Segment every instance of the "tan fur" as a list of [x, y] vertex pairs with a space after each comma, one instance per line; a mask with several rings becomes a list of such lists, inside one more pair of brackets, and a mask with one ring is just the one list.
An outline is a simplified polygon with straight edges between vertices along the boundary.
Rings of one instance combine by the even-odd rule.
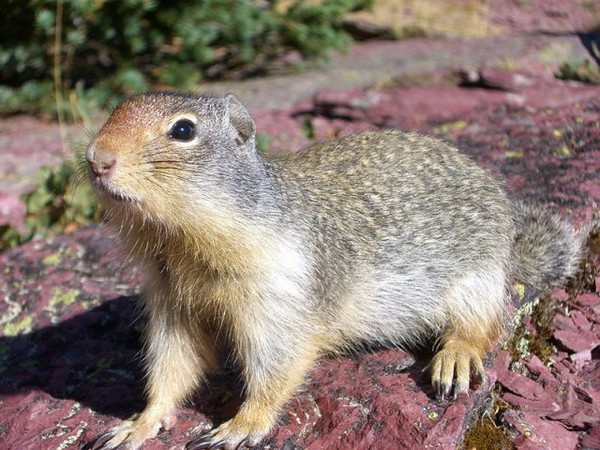
[[[571, 232], [552, 216], [554, 243], [542, 238], [545, 226], [532, 224], [543, 213], [512, 205], [498, 184], [464, 155], [444, 143], [415, 134], [390, 131], [364, 134], [318, 144], [303, 152], [266, 159], [256, 153], [254, 121], [234, 97], [214, 98], [164, 92], [133, 97], [118, 108], [86, 150], [91, 181], [104, 205], [109, 222], [119, 233], [130, 256], [144, 264], [149, 275], [142, 304], [148, 323], [144, 343], [148, 403], [144, 412], [103, 435], [94, 448], [137, 447], [172, 423], [172, 410], [196, 389], [206, 374], [217, 367], [216, 349], [225, 342], [230, 347], [244, 379], [246, 399], [236, 417], [189, 443], [191, 449], [221, 446], [229, 449], [258, 443], [269, 430], [307, 372], [321, 355], [367, 344], [410, 345], [438, 341], [438, 350], [431, 363], [432, 381], [439, 398], [468, 391], [471, 371], [483, 377], [482, 356], [502, 334], [509, 278], [514, 274], [525, 274], [529, 279], [553, 281], [571, 273], [578, 256], [578, 245]], [[190, 122], [194, 132], [188, 135], [178, 132]]]

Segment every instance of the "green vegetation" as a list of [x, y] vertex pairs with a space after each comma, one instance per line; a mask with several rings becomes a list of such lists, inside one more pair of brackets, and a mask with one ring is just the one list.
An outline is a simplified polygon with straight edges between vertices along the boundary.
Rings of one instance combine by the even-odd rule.
[[587, 83], [600, 84], [600, 67], [586, 58], [585, 60], [566, 63], [562, 64], [556, 73], [556, 77], [560, 79], [578, 81]]
[[194, 89], [202, 79], [230, 76], [241, 77], [261, 73], [269, 63], [292, 50], [298, 51], [305, 58], [322, 58], [330, 49], [341, 49], [350, 43], [350, 36], [341, 29], [345, 14], [369, 7], [373, 0], [322, 0], [318, 2], [263, 0], [48, 0], [4, 0], [3, 25], [0, 29], [0, 115], [21, 112], [53, 114], [70, 118], [74, 103], [83, 109], [110, 106], [125, 94], [155, 88]]
[[100, 215], [95, 198], [88, 183], [82, 183], [82, 175], [77, 172], [73, 163], [67, 162], [57, 168], [42, 167], [38, 175], [38, 186], [32, 191], [23, 195], [23, 201], [26, 206], [25, 230], [19, 230], [7, 225], [0, 225], [0, 251], [20, 244], [40, 235], [44, 235], [49, 232], [70, 231], [94, 220], [98, 219]]

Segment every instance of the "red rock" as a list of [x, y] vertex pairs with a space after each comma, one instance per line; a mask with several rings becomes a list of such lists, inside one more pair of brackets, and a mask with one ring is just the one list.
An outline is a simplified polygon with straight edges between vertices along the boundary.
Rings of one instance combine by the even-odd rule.
[[520, 397], [531, 400], [551, 400], [551, 398], [545, 391], [543, 387], [542, 387], [532, 380], [509, 370], [498, 373], [498, 382], [508, 390]]
[[504, 350], [497, 351], [496, 357], [494, 363], [494, 368], [497, 372], [497, 376], [500, 377], [500, 373], [503, 373], [508, 370], [509, 366], [512, 361], [512, 358], [509, 352]]
[[20, 231], [25, 231], [24, 223], [21, 218], [25, 216], [26, 208], [20, 198], [20, 193], [8, 192], [4, 193], [0, 191], [0, 226], [4, 225], [8, 225], [15, 228]]
[[531, 77], [525, 74], [517, 73], [513, 71], [490, 68], [482, 68], [479, 73], [479, 78], [478, 82], [487, 87], [511, 91], [517, 91], [535, 85], [536, 81]]
[[525, 412], [509, 411], [504, 417], [505, 421], [512, 426], [518, 431], [522, 438], [516, 448], [519, 450], [548, 450], [552, 449], [563, 450], [576, 450], [579, 436], [577, 432], [567, 430], [560, 422], [546, 420], [533, 413]]
[[[141, 274], [118, 258], [115, 243], [92, 227], [67, 236], [34, 242], [0, 255], [0, 297], [11, 301], [0, 302], [0, 314], [5, 321], [0, 346], [0, 418], [3, 448], [58, 448], [63, 442], [80, 439], [69, 445], [73, 448], [143, 407], [142, 377], [135, 358], [138, 353], [140, 323], [134, 321], [133, 298], [139, 288]], [[536, 202], [553, 204], [579, 224], [587, 225], [598, 208], [595, 201], [600, 170], [598, 117], [600, 88], [560, 82], [527, 74], [513, 75], [488, 71], [486, 75], [514, 93], [468, 88], [359, 89], [352, 91], [321, 91], [315, 100], [288, 110], [255, 110], [259, 133], [270, 134], [272, 148], [300, 148], [308, 141], [304, 133], [311, 130], [318, 138], [382, 126], [417, 127], [452, 142], [506, 180], [512, 195]], [[350, 358], [325, 359], [314, 369], [312, 377], [286, 407], [280, 423], [266, 442], [272, 448], [348, 449], [457, 448], [470, 421], [479, 411], [497, 376], [507, 391], [504, 398], [525, 409], [518, 422], [515, 410], [506, 413], [508, 423], [517, 423], [522, 437], [516, 439], [519, 448], [574, 449], [579, 433], [565, 429], [563, 424], [591, 430], [582, 440], [597, 436], [599, 374], [598, 351], [589, 345], [578, 353], [556, 352], [551, 370], [532, 357], [523, 362], [538, 377], [535, 381], [509, 371], [510, 355], [502, 350], [489, 374], [490, 381], [454, 403], [440, 405], [434, 401], [426, 374], [403, 352], [392, 350], [375, 352]], [[192, 436], [197, 425], [229, 419], [241, 401], [234, 379], [219, 375], [209, 389], [199, 393], [192, 408], [180, 409], [176, 426], [144, 445], [149, 450], [180, 446]], [[598, 295], [583, 293], [583, 316], [564, 321], [562, 331], [578, 332], [600, 316]], [[43, 145], [23, 145], [21, 128], [10, 140], [30, 160], [32, 148], [48, 149]], [[430, 41], [421, 43], [412, 60], [438, 44]], [[534, 5], [546, 19], [548, 9], [537, 0]], [[575, 4], [561, 0], [559, 12]], [[517, 76], [524, 75], [535, 84], [520, 83]], [[554, 422], [541, 418], [539, 414], [553, 414]], [[53, 139], [55, 150], [59, 150], [60, 139]], [[598, 326], [586, 331], [598, 335]], [[458, 122], [433, 127], [447, 120]]]
[[587, 193], [592, 201], [596, 201], [600, 200], [600, 185], [597, 184], [599, 183], [595, 183], [592, 181], [588, 181], [583, 183], [582, 183], [581, 187], [583, 191]]
[[580, 32], [592, 29], [597, 23], [596, 19], [600, 12], [597, 4], [590, 4], [583, 2], [576, 2], [560, 0], [529, 0], [525, 3], [513, 2], [508, 2], [500, 0], [492, 0], [489, 6], [489, 18], [497, 25], [512, 31], [516, 30], [527, 33], [536, 32], [549, 33]]
[[584, 363], [591, 360], [592, 358], [592, 354], [590, 350], [583, 350], [583, 351], [571, 354], [569, 357], [576, 365], [577, 367], [581, 367]]
[[523, 363], [531, 373], [535, 375], [536, 382], [545, 384], [544, 386], [551, 384], [557, 384], [558, 380], [554, 376], [548, 367], [542, 363], [542, 361], [535, 355], [533, 354], [523, 359]]
[[[596, 424], [600, 423], [600, 404], [591, 397], [586, 391], [576, 387], [569, 383], [565, 388], [566, 394], [562, 396], [560, 410], [556, 412], [547, 415], [548, 418], [559, 421], [570, 428], [581, 429], [586, 429]], [[597, 398], [598, 394], [594, 392], [594, 396]]]
[[502, 395], [502, 399], [522, 411], [528, 411], [537, 413], [541, 415], [549, 414], [560, 410], [560, 406], [548, 395], [540, 399], [531, 399], [522, 397], [522, 396], [507, 392]]
[[345, 118], [354, 121], [366, 121], [381, 127], [395, 126], [404, 129], [415, 129], [421, 127], [427, 123], [455, 120], [462, 115], [473, 111], [478, 107], [486, 104], [501, 103], [506, 101], [506, 95], [499, 91], [492, 91], [484, 89], [472, 88], [467, 89], [443, 87], [435, 88], [416, 88], [392, 89], [377, 91], [372, 90], [334, 91], [319, 92], [315, 97], [315, 105], [318, 113], [331, 118]]
[[288, 151], [297, 151], [306, 146], [309, 142], [302, 129], [302, 110], [309, 106], [301, 104], [293, 108], [286, 110], [261, 110], [253, 111], [253, 115], [256, 123], [258, 135], [258, 139], [263, 139], [267, 145], [269, 152], [274, 153], [281, 150]]
[[[595, 305], [597, 306], [592, 307], [592, 313], [591, 320], [596, 324], [600, 324], [600, 305]], [[594, 328], [597, 334], [598, 332], [598, 328], [593, 326], [593, 330]]]
[[557, 314], [553, 319], [553, 327], [559, 330], [566, 330], [576, 332], [578, 328], [570, 316], [566, 316], [561, 314]]
[[31, 393], [4, 396], [0, 409], [3, 418], [2, 433], [0, 445], [3, 449], [12, 450], [62, 448], [77, 441], [93, 418], [88, 408], [83, 408], [81, 404], [70, 400], [59, 400], [43, 392], [29, 392]]
[[583, 450], [591, 450], [600, 449], [600, 425], [596, 425], [585, 432], [582, 437], [580, 443]]
[[350, 134], [354, 134], [369, 130], [374, 130], [378, 128], [370, 122], [358, 120], [348, 121], [340, 119], [331, 119], [319, 116], [315, 116], [311, 121], [311, 124], [315, 139], [319, 141], [329, 139], [337, 136], [341, 136]]
[[[600, 305], [600, 296], [590, 293], [583, 293], [576, 298], [576, 302], [582, 305], [592, 307], [599, 305]], [[600, 285], [597, 280], [597, 283], [600, 287]]]
[[550, 295], [551, 297], [556, 299], [560, 301], [566, 302], [570, 297], [569, 295], [564, 288], [557, 288], [551, 291]]
[[[579, 398], [588, 403], [593, 403], [597, 406], [600, 406], [600, 391], [596, 388], [584, 382], [577, 386], [574, 385], [573, 387]], [[600, 420], [600, 417], [597, 418]]]
[[584, 313], [578, 310], [573, 310], [570, 312], [570, 316], [574, 323], [580, 330], [585, 331], [591, 331], [592, 327], [592, 323], [587, 319]]
[[554, 337], [562, 343], [566, 347], [574, 352], [591, 351], [599, 345], [600, 345], [600, 337], [591, 332], [564, 330], [558, 330], [554, 332]]
[[568, 357], [568, 354], [564, 353], [565, 357], [557, 357], [554, 365], [553, 366], [553, 371], [556, 375], [559, 380], [565, 380], [571, 378], [572, 374], [576, 372], [577, 368], [573, 363]]

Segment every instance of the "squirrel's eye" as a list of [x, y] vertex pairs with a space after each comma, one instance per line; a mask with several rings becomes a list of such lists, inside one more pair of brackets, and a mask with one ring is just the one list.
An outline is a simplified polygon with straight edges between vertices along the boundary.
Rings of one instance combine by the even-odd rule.
[[180, 141], [190, 141], [196, 136], [196, 131], [195, 124], [189, 120], [183, 119], [176, 122], [172, 127], [169, 133], [169, 137], [175, 140]]

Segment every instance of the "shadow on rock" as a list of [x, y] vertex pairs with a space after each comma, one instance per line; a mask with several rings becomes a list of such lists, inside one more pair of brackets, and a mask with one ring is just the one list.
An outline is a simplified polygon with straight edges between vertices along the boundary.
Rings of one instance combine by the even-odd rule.
[[0, 338], [2, 372], [0, 376], [0, 396], [40, 390], [60, 399], [74, 399], [103, 414], [125, 417], [143, 407], [143, 376], [138, 356], [141, 347], [139, 329], [141, 325], [135, 318], [134, 309], [135, 297], [119, 297], [65, 321], [17, 336]]

